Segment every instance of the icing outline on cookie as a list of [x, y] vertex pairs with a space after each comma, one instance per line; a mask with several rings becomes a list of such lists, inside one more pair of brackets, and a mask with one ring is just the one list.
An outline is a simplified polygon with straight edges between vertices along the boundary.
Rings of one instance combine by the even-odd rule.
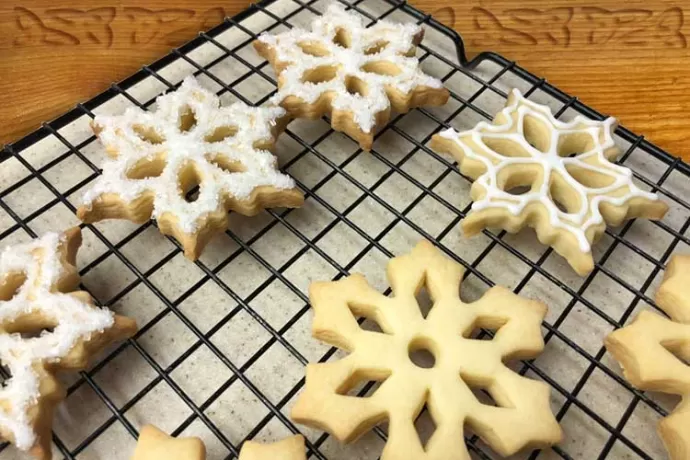
[[[468, 173], [474, 180], [471, 190], [473, 201], [471, 211], [463, 222], [463, 229], [471, 235], [488, 226], [481, 211], [499, 210], [515, 217], [522, 217], [530, 212], [533, 205], [540, 204], [548, 215], [548, 223], [551, 228], [564, 230], [575, 239], [580, 253], [591, 254], [591, 245], [604, 232], [607, 221], [602, 214], [602, 207], [617, 208], [636, 205], [640, 212], [629, 209], [609, 220], [618, 225], [623, 219], [640, 215], [660, 220], [668, 208], [655, 194], [641, 190], [634, 183], [631, 169], [610, 162], [620, 154], [612, 136], [618, 122], [610, 117], [603, 121], [590, 120], [578, 115], [571, 122], [562, 122], [554, 117], [549, 107], [528, 100], [516, 88], [510, 92], [506, 105], [491, 123], [482, 121], [470, 130], [458, 132], [450, 127], [433, 137], [432, 148], [455, 155], [463, 173]], [[548, 229], [543, 229], [525, 220], [511, 225], [509, 231], [526, 225], [535, 227], [541, 240], [551, 240]], [[579, 274], [591, 271], [590, 263], [579, 264], [569, 260]], [[524, 194], [513, 194], [506, 190], [510, 186], [530, 187]], [[539, 141], [541, 145], [530, 145], [529, 136]], [[558, 208], [557, 200], [563, 201], [565, 209]], [[494, 225], [498, 218], [487, 217]]]

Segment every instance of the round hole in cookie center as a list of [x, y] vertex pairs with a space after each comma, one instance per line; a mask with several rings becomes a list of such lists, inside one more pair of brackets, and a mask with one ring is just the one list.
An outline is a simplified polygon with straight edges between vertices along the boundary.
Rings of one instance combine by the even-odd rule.
[[430, 338], [424, 337], [417, 337], [411, 341], [408, 347], [408, 356], [410, 360], [415, 366], [426, 369], [429, 369], [434, 367], [436, 363], [436, 358], [432, 350], [435, 347], [433, 342]]

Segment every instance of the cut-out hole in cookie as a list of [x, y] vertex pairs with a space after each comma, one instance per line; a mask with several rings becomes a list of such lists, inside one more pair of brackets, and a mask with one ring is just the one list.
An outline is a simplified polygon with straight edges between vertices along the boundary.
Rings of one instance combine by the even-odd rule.
[[358, 369], [351, 374], [336, 390], [336, 394], [347, 396], [360, 397], [360, 398], [373, 396], [379, 388], [391, 374], [390, 370], [374, 369]]
[[3, 327], [4, 331], [10, 334], [20, 334], [22, 338], [26, 339], [39, 337], [45, 333], [52, 333], [54, 328], [58, 326], [54, 319], [48, 318], [40, 317], [32, 313], [27, 313], [19, 315], [9, 322], [4, 322]]
[[132, 128], [134, 132], [140, 139], [153, 145], [160, 144], [164, 142], [164, 137], [157, 132], [153, 127], [136, 124]]
[[408, 347], [408, 356], [411, 362], [416, 366], [420, 368], [429, 369], [434, 367], [436, 363], [436, 357], [433, 350], [436, 348], [433, 341], [427, 337], [417, 337], [411, 341]]
[[361, 66], [361, 70], [368, 73], [372, 73], [380, 75], [389, 76], [398, 76], [401, 72], [400, 68], [392, 62], [384, 61], [371, 61]]
[[322, 44], [316, 41], [303, 41], [296, 44], [306, 54], [317, 57], [322, 57], [327, 56], [330, 54], [327, 48]]
[[363, 51], [365, 55], [371, 55], [380, 53], [382, 51], [388, 46], [389, 42], [384, 40], [380, 40], [372, 44], [367, 47]]
[[551, 200], [561, 212], [569, 214], [577, 213], [581, 208], [580, 198], [575, 189], [572, 188], [559, 174], [555, 173], [551, 177], [552, 180], [549, 189], [549, 195]]
[[354, 76], [347, 76], [345, 80], [346, 91], [351, 95], [365, 97], [368, 93], [368, 88], [366, 83], [362, 80]]
[[531, 186], [529, 185], [519, 185], [506, 190], [504, 190], [508, 193], [512, 195], [518, 196], [526, 194], [530, 192], [531, 190]]
[[578, 155], [590, 151], [596, 147], [595, 139], [589, 133], [583, 132], [574, 132], [561, 134], [560, 135], [557, 142], [557, 151], [559, 156], [566, 157]]
[[579, 183], [586, 187], [595, 189], [607, 187], [611, 185], [616, 181], [615, 177], [583, 167], [572, 164], [566, 164], [565, 167], [569, 175]]
[[513, 157], [520, 157], [529, 158], [531, 156], [527, 149], [515, 141], [508, 139], [497, 138], [484, 135], [481, 140], [488, 149], [504, 157], [512, 158]]
[[523, 129], [525, 138], [530, 145], [541, 152], [546, 153], [550, 151], [551, 136], [551, 132], [547, 123], [539, 118], [530, 115], [526, 115], [523, 120]]
[[223, 155], [207, 155], [207, 160], [224, 171], [230, 173], [238, 173], [246, 171], [246, 167], [242, 163], [238, 161], [232, 160]]
[[427, 317], [433, 306], [433, 301], [430, 296], [428, 290], [424, 286], [418, 290], [415, 296], [420, 312], [423, 318], [427, 318]]
[[228, 125], [226, 126], [220, 126], [215, 128], [212, 132], [207, 134], [204, 138], [205, 141], [209, 143], [214, 143], [221, 142], [227, 139], [236, 135], [239, 129], [236, 126]]
[[302, 76], [302, 82], [306, 83], [310, 83], [317, 84], [330, 81], [336, 78], [338, 70], [337, 66], [326, 65], [320, 66], [305, 71]]
[[163, 153], [147, 158], [143, 158], [139, 160], [126, 171], [126, 177], [130, 179], [137, 180], [158, 177], [161, 175], [165, 167], [166, 163], [164, 154]]
[[333, 43], [341, 47], [346, 48], [350, 48], [351, 44], [351, 36], [349, 32], [345, 29], [341, 27], [337, 28], [333, 39]]
[[517, 196], [525, 194], [539, 187], [543, 170], [540, 166], [534, 165], [516, 164], [518, 165], [508, 165], [500, 169], [497, 175], [497, 187], [511, 195]]
[[422, 446], [426, 449], [429, 442], [435, 432], [437, 427], [430, 410], [427, 395], [427, 398], [420, 412], [416, 418], [414, 424], [415, 430]]
[[476, 317], [473, 323], [462, 332], [462, 337], [478, 340], [492, 340], [497, 331], [506, 324], [507, 320], [505, 317], [497, 316], [481, 315]]
[[19, 291], [27, 279], [25, 273], [21, 272], [11, 272], [4, 277], [0, 283], [0, 301], [10, 301]]
[[493, 382], [489, 379], [475, 376], [468, 374], [461, 373], [460, 377], [467, 385], [481, 404], [494, 407], [506, 407], [495, 400], [494, 396], [492, 393], [491, 389]]
[[178, 179], [178, 183], [180, 194], [186, 202], [191, 203], [197, 201], [199, 194], [199, 188], [201, 184], [201, 178], [196, 169], [193, 165], [187, 164], [180, 169]]
[[196, 116], [194, 112], [191, 107], [185, 106], [180, 112], [179, 120], [178, 125], [180, 132], [188, 132], [196, 126], [197, 122]]
[[374, 332], [391, 333], [391, 330], [385, 322], [383, 317], [370, 309], [365, 305], [360, 305], [356, 303], [348, 303], [348, 306], [353, 316], [360, 318], [365, 318], [367, 321], [368, 327], [364, 327], [364, 323], [360, 323], [360, 328]]
[[669, 340], [661, 343], [662, 346], [679, 360], [687, 366], [690, 366], [690, 347], [686, 341], [680, 340], [675, 341]]

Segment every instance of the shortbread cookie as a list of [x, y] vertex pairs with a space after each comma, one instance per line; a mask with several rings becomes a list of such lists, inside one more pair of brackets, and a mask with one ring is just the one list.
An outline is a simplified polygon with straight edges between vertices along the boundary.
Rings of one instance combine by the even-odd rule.
[[555, 119], [549, 107], [531, 102], [514, 89], [509, 95], [506, 107], [497, 114], [492, 124], [481, 122], [472, 129], [460, 133], [450, 128], [433, 137], [431, 147], [439, 151], [452, 154], [457, 160], [462, 173], [475, 180], [471, 188], [472, 210], [461, 223], [465, 234], [471, 236], [488, 227], [500, 228], [514, 233], [526, 226], [535, 228], [539, 240], [563, 256], [579, 275], [584, 276], [594, 268], [591, 246], [605, 232], [606, 224], [619, 225], [625, 220], [636, 217], [662, 219], [668, 208], [656, 195], [641, 190], [633, 183], [631, 170], [611, 162], [620, 154], [612, 138], [617, 122], [612, 118], [602, 121], [593, 121], [579, 116], [567, 124]]
[[415, 54], [417, 45], [422, 41], [425, 30], [414, 24], [396, 24], [386, 21], [380, 21], [367, 29], [360, 17], [346, 11], [341, 3], [333, 3], [327, 9], [324, 15], [314, 20], [310, 31], [296, 28], [274, 36], [264, 33], [254, 43], [257, 52], [271, 63], [278, 77], [278, 92], [272, 100], [283, 107], [294, 117], [306, 117], [314, 119], [328, 113], [334, 130], [344, 132], [356, 140], [364, 150], [370, 150], [375, 131], [389, 120], [391, 107], [402, 113], [419, 106], [444, 105], [450, 96], [440, 81], [423, 73]]
[[[363, 276], [356, 274], [339, 281], [312, 283], [309, 296], [314, 310], [313, 333], [314, 337], [351, 353], [339, 361], [307, 365], [305, 387], [292, 411], [292, 418], [298, 422], [328, 431], [341, 441], [351, 442], [387, 418], [389, 423], [388, 439], [381, 458], [385, 460], [418, 459], [466, 460], [470, 458], [463, 441], [463, 429], [466, 424], [500, 455], [510, 455], [523, 448], [550, 445], [561, 440], [561, 430], [550, 409], [547, 384], [520, 376], [503, 363], [508, 360], [534, 358], [544, 347], [540, 326], [546, 311], [544, 304], [519, 297], [503, 287], [493, 287], [477, 302], [466, 304], [458, 296], [464, 268], [445, 257], [430, 242], [422, 241], [410, 254], [394, 258], [388, 265], [387, 274], [394, 296], [386, 297], [370, 287]], [[426, 446], [422, 445], [415, 430], [414, 421], [426, 403], [436, 427]], [[361, 383], [374, 380], [382, 382], [375, 393], [367, 398], [347, 394]], [[426, 349], [436, 360], [430, 368], [418, 367], [408, 353]], [[424, 286], [434, 303], [426, 318], [421, 313], [415, 297]], [[471, 339], [471, 333], [478, 328], [498, 330], [492, 340]], [[360, 328], [355, 315], [375, 321], [383, 332], [374, 332]], [[485, 389], [498, 407], [480, 402], [471, 390]]]
[[205, 446], [201, 439], [196, 437], [178, 438], [173, 438], [152, 425], [147, 425], [142, 428], [133, 456], [130, 460], [204, 460], [206, 457], [206, 451]]
[[605, 341], [606, 348], [620, 364], [623, 369], [625, 377], [632, 385], [639, 389], [680, 395], [682, 399], [680, 403], [670, 415], [659, 422], [658, 430], [672, 460], [687, 460], [690, 456], [690, 366], [686, 363], [690, 362], [690, 256], [675, 255], [667, 266], [663, 282], [656, 295], [656, 302], [671, 319], [666, 318], [649, 311], [642, 311], [631, 324], [610, 334]]
[[3, 382], [0, 391], [0, 436], [20, 449], [28, 451], [40, 459], [51, 459], [51, 429], [55, 407], [65, 398], [67, 393], [55, 375], [58, 371], [67, 370], [76, 371], [84, 369], [92, 356], [114, 341], [125, 339], [137, 332], [134, 320], [113, 314], [110, 310], [94, 306], [92, 297], [84, 291], [77, 291], [80, 279], [75, 264], [76, 255], [81, 242], [80, 228], [74, 228], [62, 234], [49, 233], [31, 242], [8, 247], [0, 254], [0, 360], [12, 376]]
[[[124, 218], [140, 224], [154, 217], [162, 233], [174, 236], [181, 244], [187, 257], [196, 260], [212, 235], [225, 231], [228, 224], [227, 211], [232, 210], [244, 215], [254, 215], [267, 207], [298, 207], [304, 200], [291, 178], [278, 171], [276, 159], [270, 151], [284, 122], [285, 111], [280, 108], [257, 108], [238, 103], [222, 108], [217, 96], [201, 87], [194, 78], [188, 77], [177, 91], [158, 97], [156, 111], [146, 112], [133, 106], [120, 116], [97, 116], [94, 121], [94, 130], [112, 158], [104, 164], [102, 174], [85, 194], [77, 215], [86, 223], [111, 218]], [[198, 185], [198, 195], [192, 199], [186, 195]]]
[[304, 438], [300, 435], [295, 435], [271, 444], [266, 444], [250, 441], [246, 441], [243, 445], [239, 456], [239, 460], [306, 460], [306, 456]]

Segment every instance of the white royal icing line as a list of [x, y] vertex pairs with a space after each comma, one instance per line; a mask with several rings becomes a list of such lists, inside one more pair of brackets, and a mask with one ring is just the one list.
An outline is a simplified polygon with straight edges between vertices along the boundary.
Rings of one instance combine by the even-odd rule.
[[[504, 208], [514, 215], [520, 214], [525, 207], [532, 203], [541, 202], [548, 211], [550, 224], [554, 227], [566, 230], [576, 237], [582, 252], [590, 252], [591, 245], [586, 236], [586, 230], [604, 221], [598, 207], [604, 202], [619, 206], [636, 197], [657, 200], [657, 195], [641, 190], [632, 182], [632, 170], [610, 162], [603, 154], [608, 149], [614, 147], [613, 132], [617, 123], [613, 117], [602, 121], [595, 121], [579, 116], [568, 123], [555, 119], [549, 107], [527, 100], [517, 89], [513, 89], [514, 102], [501, 110], [507, 122], [499, 125], [480, 121], [473, 129], [458, 133], [453, 128], [442, 131], [440, 135], [457, 143], [462, 149], [467, 158], [480, 161], [485, 165], [487, 171], [476, 180], [486, 191], [484, 198], [473, 203], [472, 212], [490, 208]], [[505, 167], [516, 164], [537, 165], [544, 169], [544, 181], [538, 191], [515, 195], [503, 191], [497, 185], [498, 174]], [[559, 173], [579, 196], [581, 205], [577, 212], [567, 213], [560, 210], [549, 196], [550, 175], [554, 172]], [[558, 140], [562, 134], [587, 132], [594, 139], [594, 149], [570, 157], [560, 157], [557, 152]], [[537, 118], [549, 127], [551, 134], [549, 151], [543, 153], [530, 145], [524, 135], [523, 122], [526, 115]], [[574, 179], [566, 170], [566, 165], [572, 165], [605, 175], [614, 180], [609, 186], [598, 188], [587, 187]], [[530, 157], [506, 157], [492, 150], [482, 142], [485, 138], [507, 139], [518, 144], [529, 153]], [[475, 143], [484, 147], [484, 153], [476, 152], [462, 140], [469, 135]], [[513, 128], [513, 120], [511, 116], [516, 110], [519, 114], [517, 132], [509, 133]], [[627, 189], [626, 193], [617, 198], [606, 195], [620, 189]], [[596, 156], [596, 164], [584, 162], [592, 156]]]
[[[398, 24], [383, 20], [367, 29], [360, 17], [347, 12], [340, 3], [332, 3], [323, 15], [312, 21], [311, 31], [295, 28], [277, 35], [261, 34], [259, 40], [273, 49], [277, 60], [288, 65], [281, 73], [282, 86], [272, 100], [277, 105], [287, 96], [294, 96], [312, 104], [323, 94], [330, 91], [337, 94], [332, 103], [333, 108], [352, 112], [354, 120], [363, 132], [369, 133], [373, 127], [376, 114], [391, 107], [385, 90], [388, 85], [407, 95], [417, 87], [442, 88], [441, 81], [421, 72], [417, 58], [403, 56], [414, 46], [413, 38], [423, 30], [415, 24]], [[302, 82], [304, 72], [321, 66], [338, 66], [337, 75], [330, 81], [318, 83]], [[361, 68], [367, 62], [385, 61], [396, 65], [400, 71], [399, 75], [391, 76], [365, 72]], [[350, 94], [346, 89], [347, 76], [357, 77], [368, 85], [368, 94], [364, 96]], [[298, 43], [313, 42], [328, 50], [328, 56], [313, 56], [302, 51]], [[351, 38], [350, 48], [344, 48], [332, 42], [339, 28], [347, 31]], [[367, 55], [363, 52], [380, 41], [388, 42], [387, 46], [376, 54]]]
[[[272, 139], [271, 128], [286, 111], [278, 107], [251, 107], [239, 102], [222, 108], [219, 99], [215, 94], [201, 87], [193, 77], [187, 77], [177, 91], [160, 96], [156, 101], [157, 109], [153, 112], [147, 112], [135, 107], [128, 108], [121, 116], [97, 116], [94, 120], [102, 129], [98, 137], [109, 150], [117, 152], [118, 157], [103, 164], [103, 172], [83, 197], [83, 205], [90, 206], [101, 194], [112, 193], [129, 203], [147, 191], [154, 192], [153, 219], [168, 211], [178, 218], [178, 225], [184, 233], [193, 234], [201, 217], [220, 208], [224, 194], [240, 200], [249, 198], [254, 189], [261, 186], [272, 186], [279, 190], [295, 188], [294, 180], [277, 170], [277, 160], [271, 152], [254, 148], [254, 142]], [[180, 192], [178, 185], [179, 169], [192, 161], [202, 178], [197, 201], [187, 202]], [[160, 176], [141, 179], [129, 179], [125, 173], [140, 160], [153, 158], [159, 153], [165, 153], [165, 166]], [[221, 156], [243, 165], [245, 171], [230, 173], [208, 161], [207, 155], [211, 158]], [[137, 125], [150, 128], [165, 139], [161, 144], [153, 144], [141, 139], [132, 128]], [[179, 116], [186, 107], [192, 108], [197, 124], [187, 132], [180, 132], [178, 122]], [[232, 126], [237, 129], [236, 134], [219, 142], [206, 142], [205, 137], [219, 127]]]
[[0, 401], [7, 402], [0, 411], [0, 425], [13, 433], [16, 447], [25, 451], [33, 446], [36, 436], [31, 426], [27, 411], [39, 398], [39, 378], [31, 365], [58, 361], [68, 353], [79, 340], [88, 340], [93, 333], [102, 331], [112, 326], [114, 321], [112, 311], [91, 306], [70, 295], [54, 291], [54, 284], [67, 272], [60, 262], [59, 245], [65, 240], [61, 234], [49, 233], [29, 243], [6, 247], [0, 255], [0, 276], [5, 277], [11, 273], [23, 273], [27, 278], [12, 299], [0, 302], [0, 324], [8, 324], [23, 314], [37, 313], [46, 318], [50, 318], [57, 325], [52, 332], [44, 332], [38, 337], [24, 338], [19, 334], [0, 333], [0, 360], [10, 371], [11, 377], [0, 390]]

